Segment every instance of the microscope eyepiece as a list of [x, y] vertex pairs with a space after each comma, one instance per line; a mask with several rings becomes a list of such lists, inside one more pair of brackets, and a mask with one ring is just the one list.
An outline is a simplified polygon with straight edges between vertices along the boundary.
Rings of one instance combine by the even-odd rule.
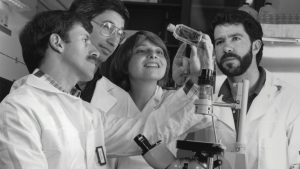
[[143, 155], [149, 151], [149, 150], [153, 148], [153, 146], [152, 146], [144, 135], [138, 134], [140, 135], [137, 135], [134, 139], [135, 142], [141, 147], [142, 151], [142, 155]]

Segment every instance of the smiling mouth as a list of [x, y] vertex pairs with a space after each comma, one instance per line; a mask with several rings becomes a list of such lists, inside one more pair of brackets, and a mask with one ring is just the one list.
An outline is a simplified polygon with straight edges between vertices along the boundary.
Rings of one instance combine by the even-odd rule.
[[105, 53], [110, 55], [112, 52], [113, 54], [112, 50], [109, 49], [105, 47], [101, 46], [99, 47], [103, 50], [104, 50]]
[[151, 67], [160, 68], [160, 66], [156, 63], [150, 63], [143, 65], [146, 67]]

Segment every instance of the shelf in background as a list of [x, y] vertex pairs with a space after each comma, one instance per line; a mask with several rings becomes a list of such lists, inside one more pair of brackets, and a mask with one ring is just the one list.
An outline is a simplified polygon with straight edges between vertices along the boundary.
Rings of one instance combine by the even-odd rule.
[[[123, 1], [130, 14], [130, 20], [127, 27], [127, 30], [144, 30], [152, 32], [156, 34], [167, 43], [172, 44], [176, 44], [176, 40], [168, 38], [171, 34], [166, 31], [166, 28], [169, 23], [175, 24], [181, 23], [182, 13], [182, 1], [162, 1], [161, 3], [139, 2]], [[174, 46], [175, 45], [167, 45], [168, 48], [178, 47], [178, 45]]]
[[181, 4], [171, 3], [157, 3], [141, 2], [137, 2], [123, 1], [123, 2], [127, 9], [128, 8], [136, 8], [136, 9], [140, 7], [143, 8], [160, 9], [174, 8], [181, 9]]
[[209, 9], [220, 10], [220, 9], [224, 10], [225, 9], [229, 9], [234, 10], [240, 8], [237, 6], [218, 6], [210, 5], [206, 5], [196, 4], [198, 5], [193, 5], [192, 8], [196, 8]]
[[166, 47], [175, 48], [179, 48], [179, 44], [170, 44], [166, 43]]
[[278, 44], [282, 46], [296, 45], [300, 45], [300, 38], [286, 38], [270, 37], [263, 37], [262, 39], [265, 43], [269, 44], [274, 45]]

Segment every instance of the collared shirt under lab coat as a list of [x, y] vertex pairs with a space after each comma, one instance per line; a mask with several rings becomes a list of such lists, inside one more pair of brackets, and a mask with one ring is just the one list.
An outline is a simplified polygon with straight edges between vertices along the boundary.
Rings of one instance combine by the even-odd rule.
[[[170, 102], [176, 93], [181, 91], [169, 90], [163, 90], [161, 87], [157, 86], [155, 93], [152, 97], [147, 103], [142, 111], [139, 111], [136, 105], [131, 98], [129, 94], [108, 80], [104, 76], [98, 82], [91, 103], [95, 106], [104, 110], [110, 114], [115, 114], [119, 116], [126, 117], [132, 117], [136, 116], [143, 117], [149, 116], [153, 112], [162, 105], [167, 102]], [[180, 139], [184, 139], [188, 132], [199, 130], [211, 125], [210, 117], [206, 118], [199, 114], [198, 117], [193, 119], [189, 119], [181, 122], [181, 130], [178, 130], [178, 136], [172, 142], [168, 144], [168, 147], [175, 156], [176, 154], [176, 140]], [[134, 156], [132, 157], [125, 157], [117, 159], [115, 158], [108, 158], [109, 164], [109, 169], [130, 169], [151, 168], [145, 161], [142, 156]], [[182, 109], [182, 113], [191, 112], [195, 111], [192, 101], [185, 109]], [[174, 103], [170, 103], [173, 107], [177, 107], [177, 103], [175, 101]], [[105, 99], [108, 95], [111, 100], [109, 102]], [[109, 104], [98, 104], [104, 102], [102, 101], [107, 101]], [[122, 104], [116, 101], [121, 99], [123, 100]], [[188, 126], [194, 126], [189, 129]]]
[[177, 101], [178, 107], [172, 107], [166, 104], [146, 118], [121, 118], [114, 115], [105, 116], [105, 113], [78, 98], [66, 93], [60, 91], [46, 82], [33, 75], [29, 75], [17, 81], [19, 87], [8, 95], [0, 104], [0, 168], [24, 168], [33, 169], [37, 168], [62, 169], [106, 168], [106, 165], [100, 167], [95, 151], [97, 146], [103, 146], [104, 154], [116, 155], [122, 156], [140, 154], [141, 150], [132, 139], [135, 136], [140, 133], [144, 135], [152, 142], [157, 142], [159, 137], [168, 140], [172, 140], [178, 137], [177, 130], [180, 126], [181, 122], [194, 117], [194, 113], [181, 113], [179, 110], [192, 101], [190, 95], [187, 95], [182, 91], [173, 97], [174, 101]]
[[[266, 70], [266, 80], [262, 89], [258, 95], [254, 100], [247, 114], [245, 123], [246, 129], [245, 137], [246, 143], [246, 153], [248, 157], [248, 163], [249, 169], [288, 169], [291, 165], [300, 163], [300, 99], [300, 90], [284, 82], [276, 77]], [[233, 151], [233, 144], [236, 140], [236, 132], [231, 108], [221, 107], [214, 107], [214, 112], [218, 119], [216, 124], [217, 136], [226, 147], [226, 151]], [[213, 135], [212, 126], [196, 133], [196, 139], [200, 141], [212, 141]], [[216, 101], [219, 102], [223, 102], [220, 96]]]

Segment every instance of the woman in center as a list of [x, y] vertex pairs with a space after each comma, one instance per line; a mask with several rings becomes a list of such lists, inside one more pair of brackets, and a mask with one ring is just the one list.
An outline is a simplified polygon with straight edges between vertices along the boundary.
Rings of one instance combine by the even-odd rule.
[[[168, 74], [170, 67], [170, 61], [166, 47], [163, 41], [158, 36], [153, 33], [145, 31], [139, 31], [127, 39], [120, 47], [112, 60], [110, 67], [110, 77], [111, 81], [128, 92], [137, 107], [141, 113], [139, 116], [148, 116], [162, 103], [174, 94], [177, 90], [163, 90], [168, 81]], [[112, 158], [108, 159], [109, 163], [109, 168], [117, 169], [146, 169], [151, 168], [141, 156], [131, 156], [133, 157]], [[184, 139], [189, 132], [194, 131], [192, 127], [191, 129], [187, 130], [168, 145], [169, 150], [176, 156], [177, 149], [176, 146], [176, 140]], [[194, 105], [190, 104], [189, 108], [182, 111], [194, 111]], [[122, 112], [118, 115], [129, 117], [136, 116], [133, 114], [121, 114]], [[202, 124], [208, 124], [210, 123], [204, 122]], [[203, 129], [206, 125], [202, 125]]]

